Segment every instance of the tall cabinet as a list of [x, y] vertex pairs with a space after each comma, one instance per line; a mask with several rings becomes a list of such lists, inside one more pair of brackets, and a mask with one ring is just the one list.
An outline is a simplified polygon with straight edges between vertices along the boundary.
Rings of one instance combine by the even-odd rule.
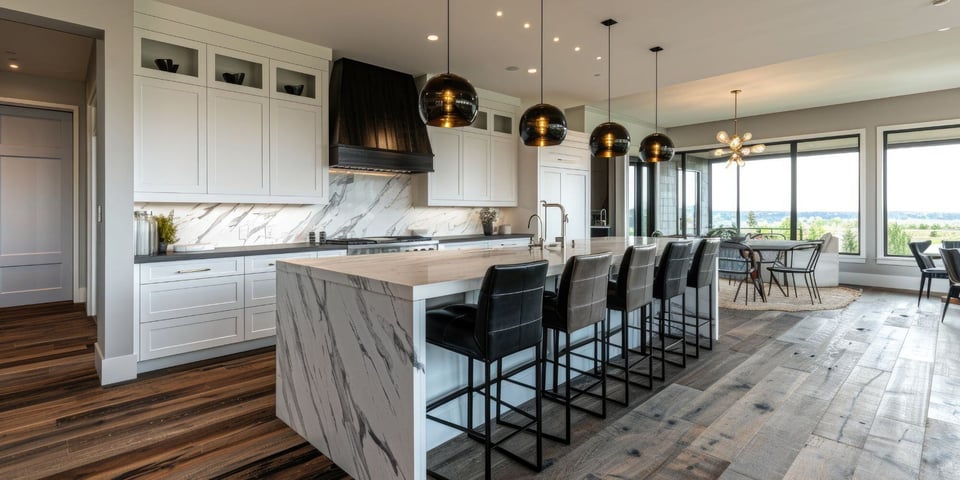
[[[524, 229], [531, 214], [537, 214], [545, 221], [546, 229], [544, 237], [549, 244], [561, 235], [561, 218], [559, 208], [542, 208], [541, 201], [563, 204], [569, 219], [566, 228], [566, 240], [572, 240], [589, 238], [590, 164], [589, 135], [581, 132], [569, 131], [565, 140], [561, 145], [548, 147], [535, 147], [519, 146], [518, 163], [518, 184], [525, 186], [519, 190], [518, 208], [513, 211], [510, 220], [519, 231]], [[532, 233], [535, 224], [530, 224]]]
[[327, 198], [327, 135], [325, 126], [328, 70], [331, 53], [329, 49], [146, 0], [136, 0], [134, 17], [135, 155], [134, 201], [182, 202], [325, 203]]

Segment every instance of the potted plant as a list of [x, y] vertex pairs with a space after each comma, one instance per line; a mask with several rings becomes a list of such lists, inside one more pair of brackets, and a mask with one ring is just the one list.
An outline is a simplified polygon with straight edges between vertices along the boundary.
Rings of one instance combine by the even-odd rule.
[[498, 211], [493, 209], [488, 208], [484, 207], [479, 211], [479, 215], [483, 230], [484, 235], [489, 236], [493, 234], [493, 223], [498, 217]]
[[171, 211], [167, 216], [159, 215], [156, 218], [159, 247], [158, 249], [160, 253], [165, 253], [169, 244], [172, 244], [178, 241], [177, 232], [177, 228], [173, 220], [173, 212]]

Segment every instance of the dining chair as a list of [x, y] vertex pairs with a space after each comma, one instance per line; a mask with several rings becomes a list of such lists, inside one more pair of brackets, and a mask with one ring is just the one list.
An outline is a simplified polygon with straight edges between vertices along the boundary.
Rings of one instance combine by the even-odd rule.
[[[760, 293], [762, 301], [766, 302], [766, 294], [763, 288], [759, 267], [759, 255], [747, 244], [740, 242], [728, 240], [723, 242], [720, 246], [718, 260], [718, 274], [723, 278], [740, 280], [733, 300], [736, 301], [744, 282], [750, 281], [754, 289], [754, 301], [756, 301], [756, 294]], [[749, 294], [745, 291], [745, 304], [748, 303]]]
[[925, 241], [910, 242], [909, 247], [914, 258], [921, 272], [921, 282], [918, 294], [918, 308], [922, 299], [924, 287], [926, 284], [927, 292], [927, 298], [929, 298], [932, 281], [934, 279], [948, 279], [946, 270], [941, 267], [936, 267], [932, 259], [923, 253], [933, 243], [929, 240]]
[[941, 243], [941, 248], [948, 249], [955, 249], [960, 248], [960, 240], [943, 240]]
[[[821, 304], [822, 302], [816, 281], [815, 270], [823, 244], [818, 241], [795, 245], [785, 252], [784, 258], [790, 260], [786, 263], [778, 262], [767, 268], [771, 275], [771, 280], [768, 295], [772, 292], [772, 286], [775, 281], [780, 287], [780, 282], [776, 278], [776, 274], [782, 274], [784, 279], [789, 274], [794, 287], [795, 297], [799, 298], [796, 280], [796, 275], [802, 274], [812, 305], [815, 297]], [[789, 286], [786, 293], [788, 297]], [[806, 264], [802, 263], [806, 258]]]
[[948, 308], [953, 298], [960, 300], [960, 249], [954, 248], [940, 248], [940, 253], [948, 276], [949, 286], [947, 297], [944, 302], [944, 306], [941, 317], [941, 322], [943, 322]]

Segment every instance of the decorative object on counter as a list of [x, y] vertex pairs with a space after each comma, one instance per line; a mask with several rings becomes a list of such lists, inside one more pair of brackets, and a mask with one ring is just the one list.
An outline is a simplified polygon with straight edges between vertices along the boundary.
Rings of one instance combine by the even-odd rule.
[[318, 244], [326, 244], [326, 232], [323, 230], [321, 230], [316, 232], [316, 237]]
[[540, 147], [558, 145], [562, 143], [567, 133], [567, 124], [565, 116], [559, 108], [543, 102], [543, 16], [543, 0], [540, 1], [540, 68], [539, 72], [540, 78], [540, 102], [526, 110], [521, 117], [519, 133], [524, 145]]
[[300, 84], [298, 85], [284, 85], [283, 87], [285, 92], [288, 94], [299, 96], [301, 95], [304, 89], [305, 85]]
[[744, 158], [752, 153], [761, 153], [765, 151], [765, 144], [757, 144], [750, 146], [745, 146], [744, 143], [752, 139], [752, 134], [746, 131], [741, 138], [738, 132], [738, 120], [737, 116], [738, 96], [742, 91], [738, 89], [729, 92], [735, 95], [734, 124], [735, 129], [733, 137], [730, 137], [728, 133], [722, 130], [717, 133], [716, 138], [720, 143], [726, 144], [729, 148], [719, 148], [714, 151], [714, 157], [730, 156], [724, 167], [727, 167], [735, 163], [740, 167], [744, 167]]
[[174, 64], [172, 59], [166, 58], [168, 59], [156, 59], [154, 60], [159, 70], [172, 73], [176, 73], [179, 67], [179, 64]]
[[134, 224], [135, 248], [135, 255], [156, 255], [158, 244], [157, 222], [150, 211], [139, 210], [134, 212], [135, 220]]
[[506, 224], [502, 225], [500, 225], [499, 230], [500, 234], [503, 235], [511, 235], [512, 233], [512, 225]]
[[315, 245], [316, 243], [316, 233], [311, 231], [308, 235], [308, 241], [310, 245]]
[[479, 211], [479, 215], [483, 230], [484, 235], [489, 236], [493, 235], [493, 223], [498, 217], [498, 211], [493, 209], [488, 208], [484, 207]]
[[476, 90], [465, 78], [450, 73], [450, 2], [447, 0], [447, 70], [445, 74], [435, 76], [428, 81], [419, 94], [419, 111], [422, 119], [427, 125], [448, 128], [467, 126], [473, 123], [478, 113], [478, 96]]
[[241, 85], [243, 84], [245, 73], [241, 72], [236, 73], [223, 73], [222, 76], [225, 82], [232, 84]]
[[655, 53], [655, 131], [642, 140], [639, 149], [639, 156], [643, 162], [650, 163], [667, 162], [673, 158], [675, 149], [674, 144], [668, 136], [659, 132], [658, 113], [658, 100], [659, 74], [658, 76], [659, 53], [664, 49], [658, 45], [649, 50]]
[[172, 247], [174, 253], [193, 253], [211, 251], [215, 249], [214, 245], [210, 244], [173, 244]]
[[609, 158], [627, 155], [630, 145], [630, 135], [626, 128], [616, 122], [612, 122], [611, 111], [611, 74], [612, 70], [611, 51], [611, 26], [617, 23], [614, 19], [607, 19], [601, 23], [608, 28], [608, 54], [607, 58], [608, 68], [608, 121], [597, 125], [591, 133], [589, 143], [591, 154], [598, 157]]
[[172, 210], [167, 216], [160, 215], [156, 217], [156, 221], [158, 236], [158, 249], [160, 253], [166, 253], [168, 245], [178, 242], [177, 232], [177, 228], [173, 220], [174, 215]]
[[428, 228], [410, 228], [409, 230], [411, 234], [411, 235], [420, 236], [429, 236], [431, 232], [432, 231]]

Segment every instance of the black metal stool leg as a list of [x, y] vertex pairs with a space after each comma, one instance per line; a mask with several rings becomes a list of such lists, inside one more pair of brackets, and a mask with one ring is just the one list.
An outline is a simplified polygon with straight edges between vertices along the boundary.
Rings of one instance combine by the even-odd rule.
[[485, 480], [491, 480], [492, 448], [492, 432], [493, 426], [490, 413], [490, 385], [491, 381], [490, 372], [491, 363], [484, 362], [485, 383], [484, 392], [484, 417], [485, 421], [484, 428], [484, 446]]
[[470, 431], [474, 430], [473, 421], [473, 404], [474, 388], [473, 390], [474, 382], [474, 364], [473, 359], [467, 357], [468, 365], [468, 381], [467, 404], [468, 413], [467, 414], [467, 427]]

